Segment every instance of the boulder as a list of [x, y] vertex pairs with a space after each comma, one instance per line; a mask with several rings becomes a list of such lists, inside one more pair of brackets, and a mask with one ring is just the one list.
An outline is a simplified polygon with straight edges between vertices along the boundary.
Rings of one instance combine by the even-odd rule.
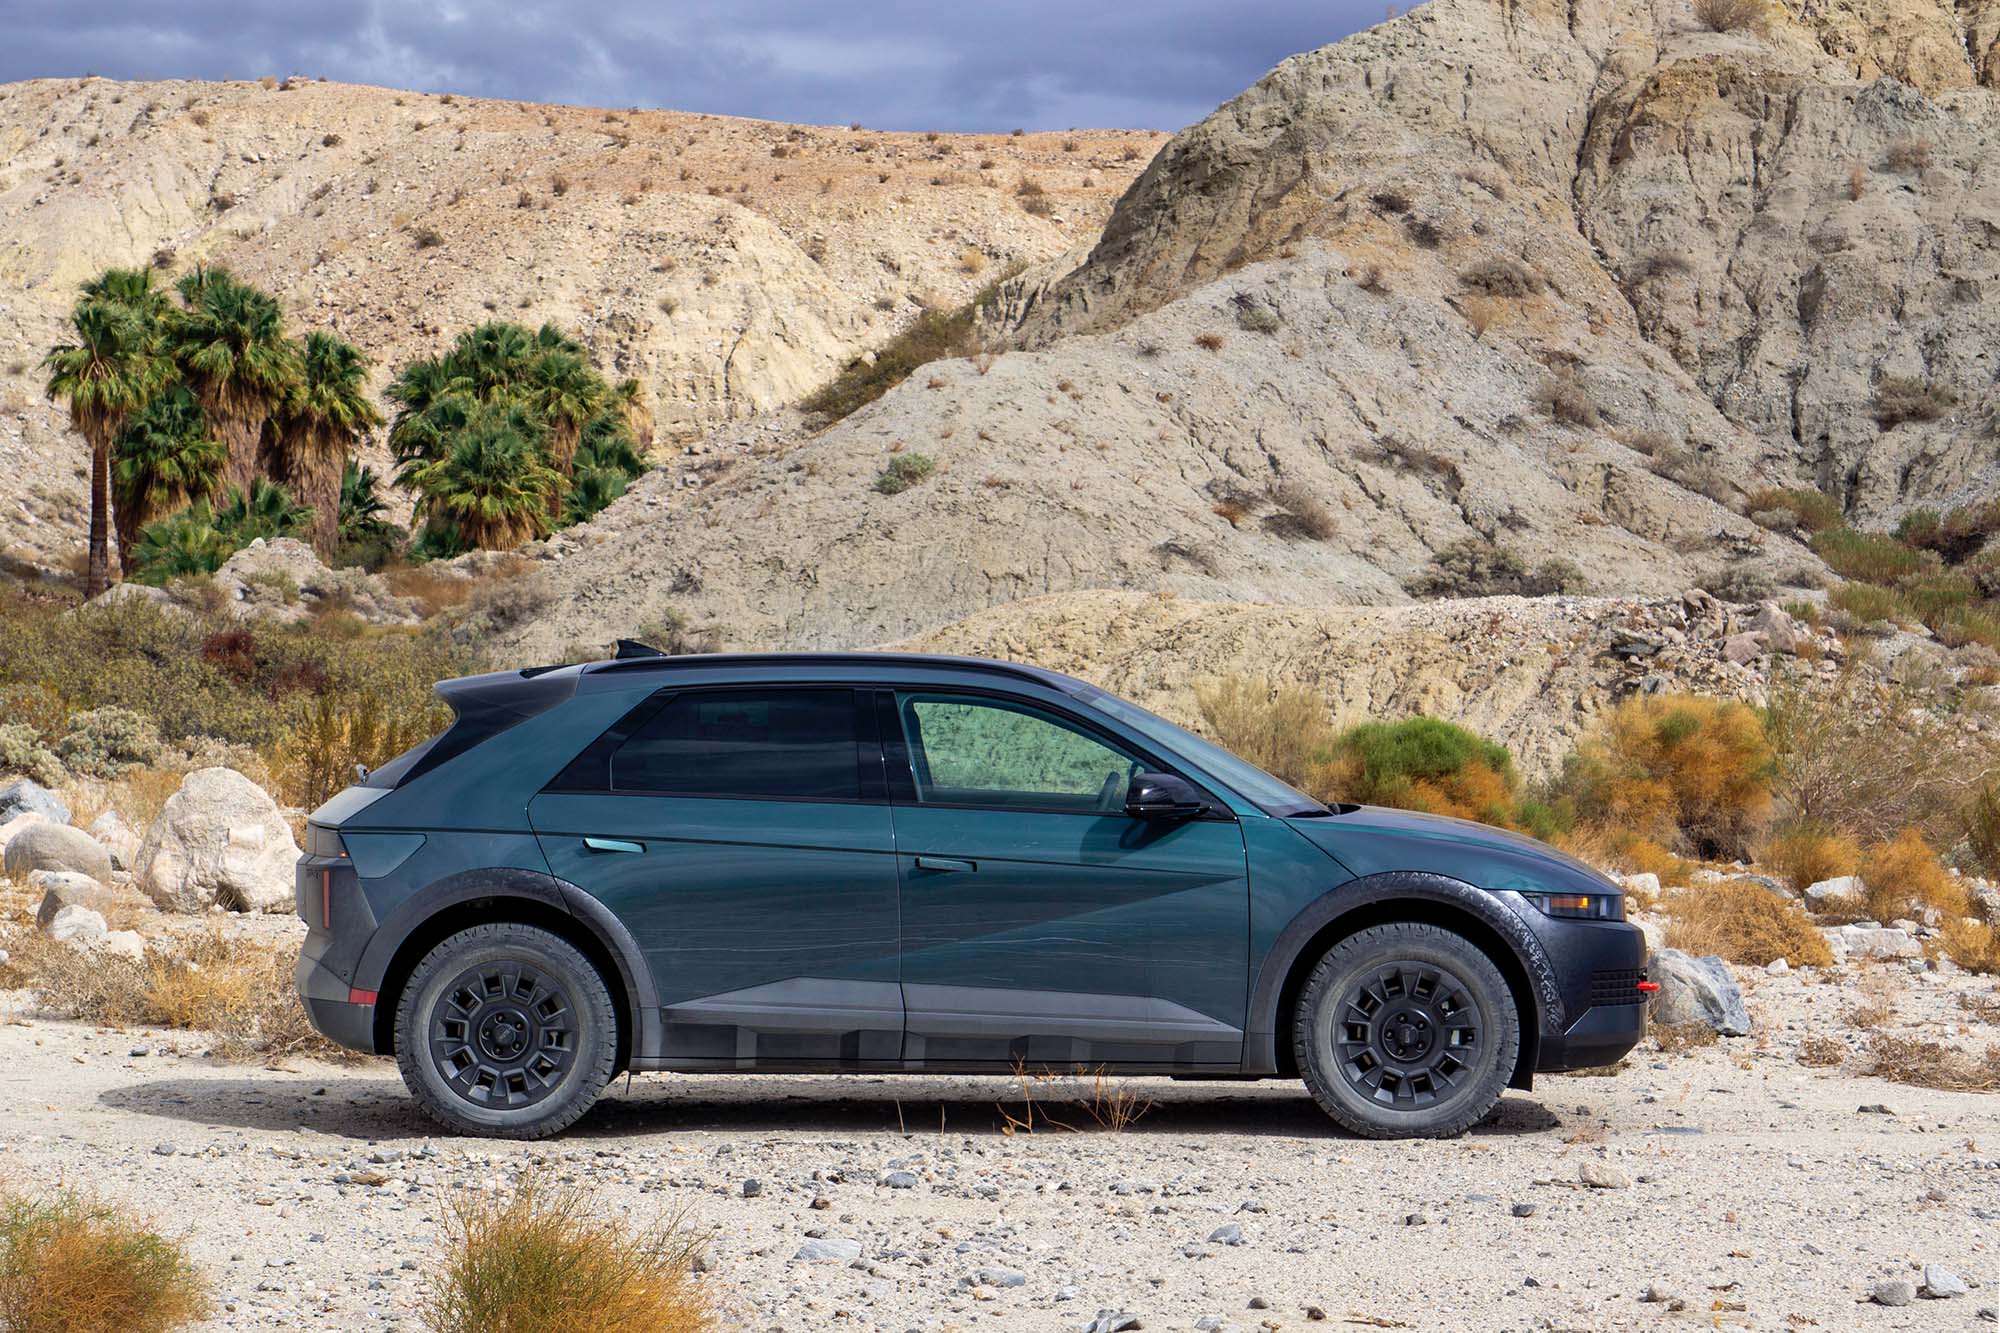
[[1747, 665], [1765, 654], [1766, 648], [1763, 636], [1753, 633], [1741, 633], [1727, 637], [1723, 645], [1723, 655], [1731, 662], [1740, 665]]
[[1768, 601], [1759, 604], [1757, 611], [1748, 621], [1747, 630], [1761, 634], [1772, 649], [1785, 653], [1794, 653], [1807, 640], [1808, 634], [1795, 619], [1774, 602]]
[[1871, 925], [1846, 925], [1828, 933], [1829, 941], [1844, 951], [1848, 957], [1906, 959], [1922, 957], [1922, 947], [1908, 931], [1902, 928]]
[[125, 958], [135, 962], [143, 961], [145, 951], [145, 940], [138, 932], [129, 930], [108, 931], [92, 951]]
[[293, 875], [299, 852], [289, 827], [272, 798], [242, 773], [216, 766], [190, 772], [147, 833], [135, 859], [134, 872], [139, 887], [160, 909], [197, 914], [216, 904], [233, 910], [275, 912], [293, 907]]
[[414, 624], [420, 619], [412, 601], [392, 595], [381, 579], [356, 568], [330, 569], [321, 562], [308, 544], [293, 538], [258, 539], [232, 555], [212, 578], [234, 613], [292, 622], [303, 618], [324, 602], [338, 605], [373, 624]]
[[42, 896], [37, 912], [37, 925], [46, 931], [55, 916], [65, 907], [82, 906], [103, 914], [116, 902], [114, 893], [92, 877], [71, 871], [36, 870], [28, 876], [27, 885], [31, 892], [40, 892]]
[[1726, 1036], [1747, 1036], [1750, 1025], [1741, 990], [1725, 962], [1717, 955], [1696, 957], [1675, 949], [1663, 949], [1650, 956], [1648, 976], [1661, 987], [1650, 1003], [1650, 1022], [1675, 1026], [1699, 1022]]
[[1866, 893], [1866, 884], [1858, 875], [1848, 875], [1814, 882], [1807, 887], [1804, 895], [1807, 906], [1814, 910], [1821, 910], [1836, 902], [1851, 900], [1858, 900]]
[[73, 905], [60, 908], [43, 930], [53, 940], [82, 949], [90, 949], [101, 943], [109, 933], [105, 918], [101, 913], [86, 907]]
[[40, 820], [9, 838], [0, 857], [0, 866], [8, 876], [24, 880], [33, 872], [39, 870], [71, 871], [86, 875], [100, 883], [108, 883], [113, 873], [109, 853], [87, 833], [64, 824]]
[[111, 858], [114, 869], [130, 871], [135, 863], [142, 839], [117, 811], [106, 810], [90, 823], [89, 832], [107, 851]]
[[71, 817], [69, 809], [62, 800], [47, 788], [31, 780], [23, 778], [0, 786], [0, 826], [24, 814], [35, 814], [57, 823], [67, 824]]
[[1661, 892], [1661, 883], [1657, 874], [1652, 872], [1642, 872], [1615, 876], [1618, 883], [1629, 892], [1657, 895]]

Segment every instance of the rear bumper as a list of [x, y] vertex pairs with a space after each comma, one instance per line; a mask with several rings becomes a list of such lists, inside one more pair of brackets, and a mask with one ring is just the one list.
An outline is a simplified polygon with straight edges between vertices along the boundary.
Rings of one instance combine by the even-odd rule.
[[374, 1021], [376, 1004], [356, 1002], [348, 983], [324, 967], [308, 952], [302, 952], [295, 971], [295, 983], [310, 1023], [321, 1035], [341, 1046], [368, 1053], [375, 1053]]

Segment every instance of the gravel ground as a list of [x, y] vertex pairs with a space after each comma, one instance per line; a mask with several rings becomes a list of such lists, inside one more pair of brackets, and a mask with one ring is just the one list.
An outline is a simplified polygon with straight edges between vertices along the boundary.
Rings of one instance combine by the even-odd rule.
[[[0, 1179], [37, 1188], [67, 1181], [129, 1203], [184, 1231], [217, 1285], [216, 1328], [407, 1328], [447, 1188], [490, 1188], [530, 1162], [587, 1187], [601, 1210], [651, 1224], [679, 1210], [712, 1233], [713, 1277], [731, 1329], [1084, 1329], [1103, 1313], [1130, 1312], [1146, 1330], [1347, 1326], [1471, 1329], [1685, 1327], [1932, 1329], [1988, 1327], [2000, 1278], [2000, 1096], [1926, 1091], [1797, 1064], [1797, 1043], [1859, 994], [1810, 976], [1745, 977], [1758, 1035], [1672, 1058], [1644, 1049], [1613, 1077], [1557, 1077], [1505, 1098], [1494, 1119], [1457, 1143], [1370, 1143], [1337, 1133], [1296, 1084], [1123, 1083], [1154, 1106], [1125, 1133], [1104, 1132], [1056, 1086], [1040, 1093], [1072, 1131], [1003, 1132], [1019, 1091], [1008, 1079], [649, 1076], [632, 1081], [556, 1144], [526, 1145], [435, 1138], [387, 1063], [256, 1068], [210, 1060], [192, 1035], [109, 1030], [37, 1019], [20, 994], [0, 1001], [13, 1015], [0, 1030]], [[1969, 1045], [2000, 1034], [1955, 1003], [1975, 983], [1878, 971], [1857, 981], [1915, 1026]], [[1888, 1308], [1868, 1301], [1878, 1280], [1923, 1281], [1922, 1264], [1942, 1265], [1967, 1282], [1969, 1295]]]

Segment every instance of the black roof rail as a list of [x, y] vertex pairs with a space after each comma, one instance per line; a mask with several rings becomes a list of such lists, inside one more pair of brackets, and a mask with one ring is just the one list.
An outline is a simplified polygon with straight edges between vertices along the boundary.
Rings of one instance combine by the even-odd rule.
[[869, 666], [942, 667], [983, 671], [1031, 681], [1069, 691], [1079, 684], [1073, 678], [1043, 668], [1007, 661], [967, 656], [899, 652], [835, 651], [811, 651], [664, 655], [652, 650], [642, 653], [620, 654], [612, 659], [584, 665], [583, 670], [591, 674], [616, 671], [694, 669], [719, 667], [790, 666]]

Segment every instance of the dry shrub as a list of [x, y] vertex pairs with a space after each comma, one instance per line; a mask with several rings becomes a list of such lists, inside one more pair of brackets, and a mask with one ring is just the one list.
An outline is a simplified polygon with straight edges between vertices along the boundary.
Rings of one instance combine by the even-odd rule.
[[1540, 277], [1520, 262], [1504, 257], [1495, 257], [1476, 263], [1459, 274], [1459, 281], [1464, 287], [1490, 296], [1518, 300], [1537, 294], [1543, 285]]
[[1305, 484], [1293, 481], [1280, 484], [1272, 490], [1271, 497], [1278, 511], [1266, 516], [1262, 523], [1265, 530], [1286, 539], [1328, 541], [1337, 533], [1337, 524], [1331, 513]]
[[278, 789], [275, 794], [280, 804], [311, 810], [324, 802], [355, 780], [357, 767], [378, 767], [441, 729], [446, 719], [439, 704], [407, 702], [398, 708], [373, 695], [363, 695], [343, 705], [328, 694], [317, 694], [301, 709], [293, 726], [277, 741], [267, 759]]
[[1693, 0], [1693, 12], [1697, 21], [1710, 31], [1721, 33], [1740, 31], [1763, 32], [1768, 21], [1768, 13], [1764, 0]]
[[1794, 827], [1774, 838], [1757, 857], [1757, 863], [1802, 892], [1812, 883], [1856, 873], [1862, 852], [1853, 839], [1809, 828]]
[[164, 1333], [204, 1319], [209, 1309], [207, 1284], [182, 1245], [121, 1210], [69, 1191], [38, 1199], [12, 1193], [0, 1197], [0, 1327], [11, 1333], [95, 1333], [104, 1329], [126, 1333]]
[[1847, 1051], [1846, 1045], [1836, 1038], [1820, 1035], [1809, 1035], [1802, 1043], [1798, 1058], [1800, 1064], [1818, 1068], [1837, 1067], [1845, 1062]]
[[1323, 700], [1307, 688], [1289, 685], [1271, 686], [1237, 675], [1197, 685], [1195, 695], [1208, 734], [1224, 747], [1301, 790], [1316, 795], [1331, 788], [1334, 778], [1332, 766], [1336, 733]]
[[1099, 1127], [1114, 1133], [1122, 1132], [1153, 1109], [1154, 1102], [1112, 1080], [1100, 1069], [1093, 1072], [1087, 1098], [1080, 1103]]
[[1645, 696], [1618, 705], [1599, 730], [1585, 740], [1568, 763], [1559, 785], [1582, 821], [1621, 828], [1703, 857], [1725, 859], [1739, 855], [1770, 812], [1773, 754], [1758, 716], [1742, 703], [1689, 696]]
[[1623, 874], [1653, 874], [1666, 886], [1683, 885], [1689, 882], [1693, 865], [1653, 840], [1623, 830], [1584, 824], [1564, 835], [1557, 843], [1562, 849], [1592, 865], [1611, 867]]
[[577, 1187], [548, 1187], [525, 1175], [508, 1199], [459, 1194], [450, 1200], [444, 1254], [426, 1278], [419, 1312], [426, 1326], [440, 1333], [696, 1333], [714, 1327], [709, 1302], [694, 1280], [694, 1264], [705, 1240], [673, 1218], [654, 1230], [634, 1234], [618, 1223], [590, 1216], [586, 1192]]
[[[1764, 488], [1751, 493], [1746, 499], [1744, 506], [1745, 512], [1754, 516], [1772, 515], [1787, 526], [1813, 532], [1841, 526], [1845, 520], [1840, 502], [1820, 491], [1802, 488]], [[1774, 522], [1765, 522], [1759, 517], [1762, 526], [1772, 527]]]
[[15, 941], [0, 976], [0, 984], [29, 989], [42, 1009], [55, 1016], [108, 1025], [137, 1025], [203, 1032], [214, 1038], [218, 1053], [237, 1058], [271, 1059], [299, 1053], [348, 1061], [355, 1054], [324, 1040], [311, 1027], [298, 1000], [293, 976], [297, 955], [209, 931], [153, 942], [143, 960], [82, 952], [33, 932]]
[[1559, 423], [1589, 429], [1600, 425], [1601, 415], [1594, 399], [1586, 385], [1572, 371], [1564, 370], [1553, 375], [1536, 390], [1535, 403], [1543, 412]]
[[1658, 1049], [1665, 1054], [1678, 1054], [1715, 1045], [1719, 1042], [1719, 1033], [1703, 1021], [1680, 1024], [1656, 1024], [1649, 1027], [1649, 1033], [1653, 1038]]
[[1781, 957], [1798, 966], [1828, 967], [1834, 959], [1826, 940], [1803, 910], [1797, 905], [1748, 880], [1730, 880], [1683, 890], [1666, 901], [1669, 922], [1666, 934], [1667, 945], [1698, 956], [1716, 953], [1731, 963], [1761, 967]]
[[1891, 841], [1869, 848], [1858, 869], [1867, 887], [1860, 905], [1866, 914], [1880, 921], [1919, 916], [1928, 907], [1951, 919], [1965, 915], [1968, 903], [1965, 887], [1942, 866], [1935, 852], [1918, 829], [1908, 828]]
[[1942, 952], [1961, 968], [1974, 973], [1987, 974], [2000, 973], [2000, 931], [1994, 924], [1963, 918], [1955, 918], [1945, 922], [1940, 931], [1939, 946]]
[[1219, 352], [1224, 345], [1224, 337], [1219, 333], [1208, 332], [1196, 336], [1194, 340], [1196, 346], [1212, 352]]
[[1950, 388], [1915, 377], [1887, 377], [1876, 385], [1873, 412], [1877, 422], [1885, 430], [1907, 422], [1934, 422], [1944, 417], [1957, 402], [1957, 395]]
[[1989, 1045], [1980, 1057], [1946, 1045], [1888, 1033], [1878, 1033], [1871, 1042], [1868, 1074], [1907, 1085], [1946, 1090], [1983, 1092], [2000, 1089], [2000, 1046]]

